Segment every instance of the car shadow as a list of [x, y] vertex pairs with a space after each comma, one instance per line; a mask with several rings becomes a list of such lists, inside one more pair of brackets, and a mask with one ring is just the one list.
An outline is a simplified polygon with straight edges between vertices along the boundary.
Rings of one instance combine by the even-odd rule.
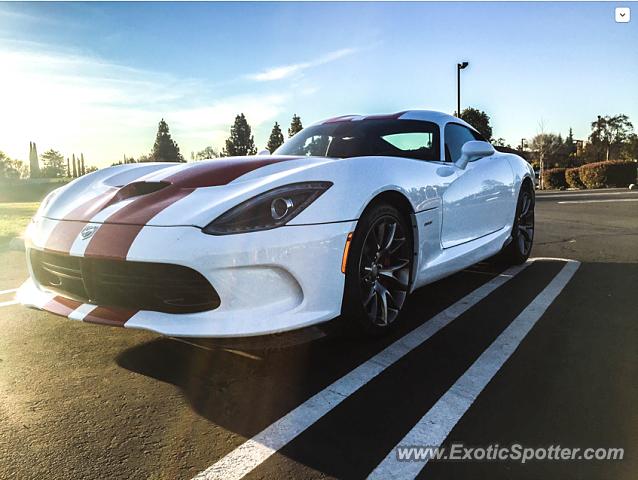
[[415, 327], [497, 275], [502, 269], [485, 262], [414, 292], [406, 301], [404, 313], [405, 319], [389, 336], [381, 338], [355, 338], [343, 332], [340, 326], [349, 319], [341, 317], [327, 324], [328, 336], [318, 332], [317, 327], [274, 337], [260, 337], [237, 341], [224, 341], [212, 339], [176, 339], [164, 337], [124, 350], [116, 359], [119, 366], [133, 372], [179, 387], [195, 412], [213, 423], [245, 437], [251, 437]]

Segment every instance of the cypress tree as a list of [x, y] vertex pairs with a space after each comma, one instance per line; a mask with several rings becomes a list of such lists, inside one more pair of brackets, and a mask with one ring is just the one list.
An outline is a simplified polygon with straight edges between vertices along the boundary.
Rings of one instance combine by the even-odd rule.
[[185, 161], [176, 142], [171, 137], [167, 123], [162, 119], [161, 119], [152, 152], [149, 158], [149, 161], [163, 162], [183, 162]]
[[230, 136], [226, 141], [224, 156], [236, 156], [255, 155], [257, 152], [254, 141], [254, 138], [251, 133], [251, 129], [243, 113], [236, 116], [235, 121], [230, 130]]
[[86, 174], [84, 159], [83, 154], [82, 152], [80, 158], [80, 164], [81, 166], [80, 171], [81, 169], [81, 174], [82, 176]]
[[299, 116], [295, 114], [293, 114], [293, 115], [290, 127], [288, 130], [288, 137], [290, 138], [303, 129], [303, 126], [301, 120]]
[[39, 161], [37, 152], [37, 148], [35, 142], [30, 142], [30, 151], [29, 155], [30, 165], [30, 178], [40, 178], [41, 174], [39, 166]]
[[277, 122], [275, 122], [268, 141], [267, 145], [267, 149], [272, 153], [280, 146], [284, 143], [284, 139], [283, 134], [279, 125]]
[[73, 153], [72, 157], [73, 167], [73, 178], [77, 178], [78, 177], [78, 173], [76, 161], [75, 155]]

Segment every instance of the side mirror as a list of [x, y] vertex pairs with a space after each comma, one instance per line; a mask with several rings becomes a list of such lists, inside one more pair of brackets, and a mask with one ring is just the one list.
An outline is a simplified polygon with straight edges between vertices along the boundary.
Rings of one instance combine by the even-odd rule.
[[495, 153], [495, 149], [490, 143], [483, 141], [469, 141], [464, 144], [461, 151], [461, 156], [455, 163], [456, 166], [461, 169], [465, 169], [468, 163], [472, 162], [484, 157], [492, 155]]
[[259, 151], [258, 155], [261, 156], [266, 156], [271, 155], [271, 152], [269, 150], [265, 149], [260, 151]]

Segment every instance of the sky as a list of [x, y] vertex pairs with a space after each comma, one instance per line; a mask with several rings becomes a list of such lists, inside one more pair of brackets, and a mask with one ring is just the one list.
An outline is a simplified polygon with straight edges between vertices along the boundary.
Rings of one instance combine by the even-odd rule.
[[66, 155], [84, 153], [88, 165], [105, 166], [123, 158], [150, 153], [160, 119], [164, 117], [185, 158], [209, 145], [221, 149], [236, 114], [244, 113], [253, 129], [257, 146], [263, 149], [275, 120], [286, 130], [294, 113], [299, 114], [305, 125], [337, 115], [383, 113], [422, 108], [453, 113], [456, 107], [456, 63], [466, 60], [470, 65], [462, 73], [462, 108], [472, 106], [486, 111], [491, 117], [495, 135], [515, 145], [541, 131], [566, 134], [571, 126], [576, 138], [586, 138], [597, 115], [627, 113], [638, 131], [638, 2], [621, 2], [635, 11], [632, 23], [614, 23], [614, 3], [585, 2], [305, 3], [121, 3], [0, 3], [0, 150], [14, 158], [28, 160], [29, 142], [35, 140], [40, 154], [51, 147]]

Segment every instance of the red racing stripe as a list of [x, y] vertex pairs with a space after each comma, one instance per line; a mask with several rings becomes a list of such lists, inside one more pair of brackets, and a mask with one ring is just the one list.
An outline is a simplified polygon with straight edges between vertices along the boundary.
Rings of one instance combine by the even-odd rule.
[[365, 120], [387, 120], [398, 119], [408, 111], [402, 111], [392, 114], [386, 114], [374, 115], [367, 116], [363, 119]]
[[329, 124], [334, 123], [349, 122], [356, 118], [361, 117], [361, 121], [370, 120], [394, 120], [398, 119], [408, 111], [402, 111], [391, 114], [383, 114], [363, 116], [357, 115], [348, 115], [340, 116], [328, 119], [323, 121], [322, 124]]
[[98, 306], [89, 313], [83, 318], [83, 322], [105, 325], [123, 327], [126, 322], [138, 311], [136, 310], [131, 310], [112, 307], [104, 307]]
[[72, 245], [78, 235], [87, 222], [61, 220], [56, 225], [48, 238], [44, 248], [46, 251], [50, 251], [62, 253], [69, 253]]
[[224, 158], [211, 161], [198, 163], [188, 167], [177, 173], [164, 179], [174, 185], [184, 188], [196, 188], [225, 185], [245, 174], [262, 167], [281, 162], [299, 159], [304, 157], [288, 157], [265, 156], [261, 157], [246, 157]]
[[97, 230], [83, 254], [87, 257], [94, 257], [125, 260], [136, 237], [147, 223], [163, 210], [184, 198], [197, 188], [225, 185], [239, 177], [256, 169], [272, 164], [296, 159], [301, 157], [281, 157], [263, 156], [265, 157], [228, 158], [199, 163], [186, 167], [181, 171], [162, 180], [172, 185], [142, 196], [132, 202], [106, 219], [103, 225]]
[[100, 227], [91, 240], [84, 253], [85, 257], [101, 258], [121, 260], [125, 260], [132, 245], [135, 239], [145, 225], [105, 224]]
[[358, 117], [360, 115], [344, 115], [342, 116], [334, 117], [323, 121], [321, 124], [327, 124], [343, 122], [351, 121], [354, 118]]
[[119, 188], [110, 188], [110, 189], [83, 203], [64, 216], [63, 220], [82, 221], [87, 222], [109, 204], [118, 192]]
[[54, 314], [68, 317], [69, 314], [79, 307], [83, 303], [64, 297], [60, 296], [56, 296], [45, 304], [42, 308], [45, 310]]
[[193, 189], [181, 189], [171, 186], [140, 197], [107, 218], [104, 223], [96, 232], [91, 239], [84, 253], [85, 257], [95, 257], [125, 260], [129, 250], [138, 234], [149, 221], [163, 210], [192, 193]]
[[61, 220], [57, 223], [51, 232], [46, 242], [44, 249], [48, 251], [53, 251], [63, 253], [68, 253], [74, 241], [82, 229], [91, 218], [109, 203], [117, 192], [117, 189], [111, 189], [85, 202], [70, 212]]
[[[141, 196], [108, 217], [92, 237], [84, 253], [85, 257], [95, 257], [125, 260], [133, 242], [139, 233], [150, 220], [162, 211], [188, 195], [197, 188], [225, 185], [247, 173], [262, 167], [281, 162], [299, 159], [304, 157], [288, 157], [265, 156], [261, 157], [244, 157], [226, 158], [184, 166], [182, 170], [161, 180], [171, 185]], [[86, 223], [98, 212], [110, 203], [119, 191], [114, 189], [99, 197], [88, 202], [66, 216], [64, 220], [84, 220], [76, 222], [60, 221], [54, 229], [45, 249], [64, 253], [68, 253], [75, 239]]]

